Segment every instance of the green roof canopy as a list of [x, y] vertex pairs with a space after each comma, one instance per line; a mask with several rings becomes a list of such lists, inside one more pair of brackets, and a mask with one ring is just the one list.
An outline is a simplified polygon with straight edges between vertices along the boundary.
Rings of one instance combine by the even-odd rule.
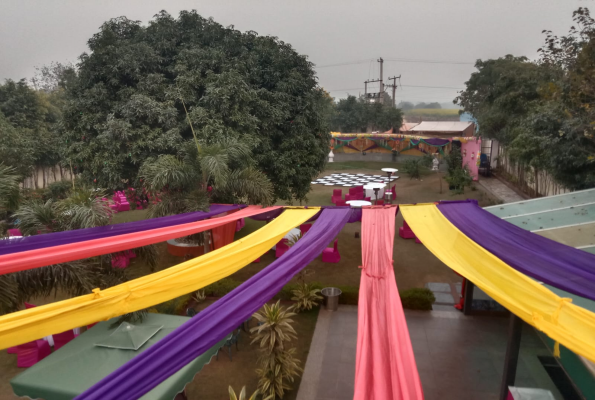
[[[33, 399], [56, 400], [69, 400], [80, 394], [125, 363], [150, 347], [189, 319], [185, 317], [150, 313], [138, 327], [149, 326], [162, 327], [137, 350], [111, 348], [95, 345], [109, 337], [117, 331], [108, 329], [114, 320], [101, 322], [33, 366], [11, 380], [11, 384], [16, 395], [29, 397]], [[194, 377], [211, 359], [224, 344], [225, 338], [216, 345], [171, 376], [141, 398], [142, 400], [157, 399], [173, 399]]]

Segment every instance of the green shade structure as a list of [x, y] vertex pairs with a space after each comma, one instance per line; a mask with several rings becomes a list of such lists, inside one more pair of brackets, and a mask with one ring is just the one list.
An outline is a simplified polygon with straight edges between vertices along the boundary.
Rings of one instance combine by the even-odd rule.
[[[142, 324], [134, 324], [132, 329], [124, 329], [122, 324], [118, 329], [108, 329], [115, 319], [99, 323], [44, 359], [11, 380], [13, 391], [18, 396], [26, 396], [33, 399], [56, 400], [72, 399], [130, 360], [150, 347], [188, 320], [186, 317], [149, 313]], [[227, 338], [225, 338], [142, 397], [141, 400], [157, 399], [162, 400], [174, 398], [212, 358], [224, 344]], [[138, 350], [107, 347], [96, 345], [109, 340], [114, 340], [113, 344], [126, 346], [145, 339]], [[146, 337], [153, 331], [153, 335]], [[127, 330], [133, 333], [128, 335]]]
[[124, 321], [111, 335], [95, 344], [97, 346], [119, 349], [137, 350], [159, 331], [164, 326], [140, 325], [134, 325]]
[[595, 202], [595, 188], [586, 190], [545, 197], [498, 205], [484, 208], [489, 212], [503, 219], [529, 214], [543, 212], [551, 212], [560, 209], [593, 203]]

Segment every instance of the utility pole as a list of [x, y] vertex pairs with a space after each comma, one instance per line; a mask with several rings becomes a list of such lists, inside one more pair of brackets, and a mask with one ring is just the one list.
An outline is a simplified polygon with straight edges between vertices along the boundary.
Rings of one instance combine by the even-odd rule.
[[364, 98], [367, 98], [367, 88], [368, 80], [367, 80], [363, 83], [365, 83], [365, 93]]
[[377, 60], [380, 64], [380, 75], [379, 79], [380, 83], [380, 103], [383, 103], [384, 99], [383, 95], [384, 91], [383, 74], [383, 61], [384, 61], [382, 57], [381, 57]]
[[398, 79], [400, 80], [401, 75], [398, 76], [390, 77], [389, 76], [388, 80], [393, 80], [393, 84], [391, 86], [390, 84], [386, 86], [393, 88], [392, 89], [392, 104], [395, 109], [396, 107], [396, 105], [395, 94], [397, 86], [396, 83], [396, 79]]

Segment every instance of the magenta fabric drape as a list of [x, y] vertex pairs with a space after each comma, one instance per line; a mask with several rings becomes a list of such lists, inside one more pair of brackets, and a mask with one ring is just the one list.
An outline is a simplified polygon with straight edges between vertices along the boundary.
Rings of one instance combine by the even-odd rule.
[[358, 330], [354, 400], [423, 400], [423, 393], [408, 330], [395, 279], [392, 256], [395, 231], [395, 207], [372, 207], [362, 209], [362, 270], [360, 286], [358, 312]]

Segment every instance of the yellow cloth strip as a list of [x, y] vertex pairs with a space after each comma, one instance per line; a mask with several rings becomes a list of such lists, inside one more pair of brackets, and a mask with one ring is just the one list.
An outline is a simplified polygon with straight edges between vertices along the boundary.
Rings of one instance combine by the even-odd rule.
[[149, 307], [197, 290], [232, 274], [258, 258], [269, 250], [293, 228], [305, 222], [319, 212], [318, 208], [287, 209], [277, 218], [259, 230], [226, 246], [202, 256], [163, 270], [101, 291], [96, 289], [90, 294], [5, 315], [0, 318], [0, 349], [11, 347], [50, 335], [97, 322]]
[[573, 351], [595, 362], [595, 314], [571, 303], [568, 299], [560, 297], [530, 278], [514, 269], [470, 239], [449, 222], [435, 205], [400, 206], [404, 218], [415, 234], [429, 250], [449, 267], [468, 279], [509, 310], [522, 319]]

